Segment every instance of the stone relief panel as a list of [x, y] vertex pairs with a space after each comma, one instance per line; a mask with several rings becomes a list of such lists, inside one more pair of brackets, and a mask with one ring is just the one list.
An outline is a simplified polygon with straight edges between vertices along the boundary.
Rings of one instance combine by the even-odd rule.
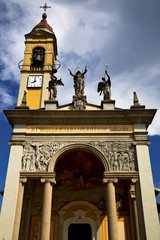
[[64, 147], [64, 146], [69, 144], [70, 143], [60, 142], [27, 142], [24, 148], [24, 150], [22, 160], [22, 170], [27, 171], [47, 171], [49, 163], [52, 157], [59, 149]]
[[[137, 170], [135, 148], [132, 142], [102, 142], [98, 141], [100, 142], [92, 142], [86, 143], [86, 144], [94, 146], [96, 148], [105, 155], [106, 159], [108, 162], [110, 166], [110, 170], [113, 171], [135, 171]], [[48, 167], [49, 164], [53, 156], [57, 151], [65, 146], [72, 144], [74, 143], [72, 142], [27, 142], [24, 148], [24, 151], [22, 159], [22, 170], [27, 171], [47, 171]], [[75, 141], [74, 144], [76, 144]]]
[[136, 163], [136, 159], [135, 148], [132, 142], [92, 142], [91, 144], [100, 150], [105, 156], [110, 166], [110, 170], [113, 171], [135, 171], [137, 170]]

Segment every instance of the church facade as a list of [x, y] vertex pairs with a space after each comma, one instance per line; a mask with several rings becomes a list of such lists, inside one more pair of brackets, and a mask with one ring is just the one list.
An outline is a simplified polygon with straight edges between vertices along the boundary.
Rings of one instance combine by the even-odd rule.
[[144, 105], [139, 104], [136, 93], [134, 93], [134, 102], [130, 109], [120, 109], [115, 107], [115, 101], [111, 100], [110, 83], [110, 78], [107, 71], [107, 66], [105, 72], [107, 80], [103, 77], [98, 86], [98, 91], [103, 93], [104, 99], [99, 106], [87, 103], [87, 98], [84, 94], [84, 83], [87, 66], [83, 72], [79, 70], [75, 73], [69, 72], [74, 83], [75, 93], [72, 103], [64, 106], [59, 106], [57, 99], [57, 85], [64, 86], [62, 80], [56, 78], [57, 67], [57, 40], [52, 28], [48, 24], [44, 12], [41, 22], [36, 25], [30, 33], [25, 35], [26, 43], [23, 63], [21, 67], [21, 78], [17, 105], [14, 110], [5, 110], [6, 117], [13, 128], [12, 138], [9, 143], [11, 147], [0, 221], [0, 239], [9, 240], [71, 240], [75, 239], [92, 240], [159, 240], [159, 225], [148, 147], [150, 143], [147, 139], [147, 128], [151, 123], [156, 111], [155, 109], [146, 109]]

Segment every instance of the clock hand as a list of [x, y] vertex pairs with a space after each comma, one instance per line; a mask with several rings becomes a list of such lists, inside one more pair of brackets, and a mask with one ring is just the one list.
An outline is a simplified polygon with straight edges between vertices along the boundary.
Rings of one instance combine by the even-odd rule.
[[34, 77], [34, 81], [31, 83], [35, 83], [36, 81], [36, 77]]

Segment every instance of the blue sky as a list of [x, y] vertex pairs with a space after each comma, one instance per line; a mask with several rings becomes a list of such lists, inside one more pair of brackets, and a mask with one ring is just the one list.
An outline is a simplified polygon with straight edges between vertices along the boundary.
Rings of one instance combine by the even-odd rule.
[[[159, 15], [160, 4], [160, 0], [57, 0], [51, 1], [46, 1], [52, 8], [47, 11], [48, 16], [47, 21], [52, 26], [57, 38], [58, 46], [58, 58], [62, 64], [57, 76], [62, 78], [65, 86], [62, 88], [58, 88], [58, 94], [57, 99], [60, 105], [72, 102], [72, 97], [74, 92], [72, 79], [68, 72], [68, 67], [73, 71], [78, 67], [84, 69], [86, 64], [88, 68], [85, 83], [85, 94], [89, 103], [100, 105], [102, 98], [96, 93], [97, 85], [104, 73], [106, 63], [109, 64], [108, 71], [111, 77], [112, 86], [111, 95], [112, 99], [116, 100], [116, 107], [123, 108], [129, 108], [133, 103], [133, 92], [136, 91], [141, 104], [146, 105], [146, 108], [156, 108], [158, 110], [152, 124], [149, 128], [149, 138], [152, 142], [150, 149], [154, 183], [156, 187], [160, 187], [160, 156], [159, 152], [160, 142], [160, 50], [160, 13]], [[13, 109], [16, 104], [20, 78], [20, 73], [17, 66], [19, 61], [23, 59], [24, 49], [24, 34], [29, 33], [36, 24], [40, 22], [43, 11], [38, 7], [45, 3], [41, 0], [24, 0], [22, 1], [14, 0], [1, 1], [0, 11], [1, 9], [0, 60], [0, 126], [1, 130], [0, 141], [1, 154], [0, 155], [0, 188], [3, 188], [8, 159], [9, 149], [7, 143], [11, 138], [10, 132], [12, 130], [6, 120], [2, 111], [4, 109]]]

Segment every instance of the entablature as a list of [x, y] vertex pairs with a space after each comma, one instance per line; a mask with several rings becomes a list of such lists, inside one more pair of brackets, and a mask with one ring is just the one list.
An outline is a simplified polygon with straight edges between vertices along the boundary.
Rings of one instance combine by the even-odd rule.
[[146, 109], [136, 110], [132, 109], [128, 110], [124, 109], [124, 110], [87, 110], [89, 111], [83, 110], [74, 110], [68, 111], [60, 110], [62, 111], [52, 110], [53, 111], [45, 110], [34, 110], [18, 109], [13, 110], [3, 110], [11, 126], [18, 125], [18, 124], [22, 125], [125, 125], [144, 124], [147, 128], [151, 123], [156, 112], [156, 109]]

